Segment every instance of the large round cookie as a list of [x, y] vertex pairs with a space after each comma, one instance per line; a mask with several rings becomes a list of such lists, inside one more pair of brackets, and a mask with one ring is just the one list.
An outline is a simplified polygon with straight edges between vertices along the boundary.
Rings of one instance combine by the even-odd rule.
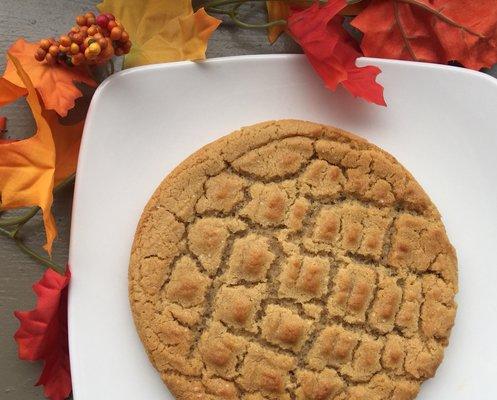
[[129, 295], [136, 326], [147, 353], [171, 392], [178, 400], [207, 399], [405, 400], [415, 398], [421, 382], [433, 376], [442, 359], [456, 312], [457, 264], [455, 252], [448, 240], [437, 209], [413, 177], [390, 155], [361, 138], [337, 129], [303, 121], [270, 121], [242, 129], [209, 144], [187, 159], [165, 178], [146, 206], [135, 237], [129, 269]]

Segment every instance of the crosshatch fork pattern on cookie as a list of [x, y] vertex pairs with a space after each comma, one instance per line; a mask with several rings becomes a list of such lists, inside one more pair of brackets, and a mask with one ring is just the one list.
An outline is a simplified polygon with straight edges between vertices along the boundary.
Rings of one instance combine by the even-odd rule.
[[147, 206], [137, 232], [130, 265], [130, 297], [136, 324], [150, 358], [177, 399], [384, 399], [414, 399], [423, 380], [433, 376], [443, 357], [456, 311], [454, 296], [457, 289], [457, 260], [435, 207], [409, 173], [391, 156], [352, 135], [310, 123], [283, 121], [246, 128], [202, 149], [166, 178]]

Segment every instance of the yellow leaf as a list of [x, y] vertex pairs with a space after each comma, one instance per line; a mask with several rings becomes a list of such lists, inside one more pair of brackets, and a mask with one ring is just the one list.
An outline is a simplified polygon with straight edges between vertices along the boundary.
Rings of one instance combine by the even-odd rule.
[[64, 126], [59, 123], [57, 114], [53, 111], [44, 110], [32, 82], [17, 58], [9, 54], [10, 61], [27, 92], [26, 100], [32, 112], [36, 125], [36, 131], [34, 135], [24, 140], [6, 140], [0, 142], [0, 209], [7, 209], [31, 206], [39, 206], [42, 210], [47, 242], [44, 247], [50, 253], [53, 240], [56, 236], [56, 226], [51, 210], [53, 198], [52, 193], [55, 182], [59, 182], [67, 177], [75, 171], [83, 124], [82, 122], [73, 126]]
[[[288, 1], [277, 1], [271, 0], [266, 2], [268, 14], [268, 22], [272, 22], [278, 20], [286, 20], [290, 13], [290, 7]], [[269, 28], [268, 31], [268, 40], [272, 45], [285, 30], [286, 26], [284, 25], [277, 25]]]
[[100, 12], [112, 13], [121, 21], [128, 33], [133, 44], [130, 53], [125, 56], [125, 66], [129, 67], [164, 62], [183, 60], [193, 60], [204, 59], [208, 40], [213, 31], [218, 27], [221, 21], [208, 15], [203, 8], [194, 13], [191, 4], [191, 0], [105, 0], [97, 6]]

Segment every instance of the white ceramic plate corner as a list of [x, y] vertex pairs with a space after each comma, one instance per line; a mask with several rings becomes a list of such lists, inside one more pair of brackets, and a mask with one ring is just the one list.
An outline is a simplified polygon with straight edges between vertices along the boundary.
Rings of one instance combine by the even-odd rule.
[[128, 257], [136, 225], [146, 201], [167, 172], [193, 151], [216, 138], [242, 126], [270, 119], [295, 118], [327, 123], [355, 132], [391, 152], [415, 175], [441, 210], [452, 242], [458, 250], [460, 278], [459, 309], [449, 348], [436, 377], [423, 385], [419, 400], [492, 400], [497, 392], [497, 349], [495, 338], [497, 327], [497, 268], [493, 256], [497, 239], [497, 80], [479, 73], [451, 67], [361, 58], [360, 64], [375, 64], [383, 70], [379, 80], [384, 85], [388, 108], [381, 108], [353, 98], [342, 89], [333, 94], [325, 89], [302, 55], [271, 55], [222, 58], [199, 63], [182, 62], [131, 69], [114, 75], [100, 86], [93, 98], [87, 120], [81, 149], [75, 193], [71, 234], [70, 259], [73, 274], [69, 297], [69, 337], [74, 400], [147, 400], [172, 399], [148, 360], [134, 328], [128, 304], [127, 289]]

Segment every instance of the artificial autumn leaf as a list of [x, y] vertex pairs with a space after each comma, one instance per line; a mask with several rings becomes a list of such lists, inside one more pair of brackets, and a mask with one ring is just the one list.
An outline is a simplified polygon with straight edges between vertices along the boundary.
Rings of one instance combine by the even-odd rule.
[[340, 13], [340, 15], [349, 16], [355, 16], [357, 15], [369, 4], [370, 0], [361, 0], [360, 2], [356, 3], [348, 4], [346, 8], [343, 9]]
[[[277, 1], [271, 0], [266, 2], [268, 14], [268, 22], [272, 22], [278, 20], [286, 20], [290, 14], [290, 9], [288, 1]], [[285, 25], [276, 25], [268, 28], [268, 40], [272, 45], [285, 30], [286, 26]]]
[[193, 13], [191, 0], [151, 0], [147, 1], [137, 0], [105, 0], [96, 7], [103, 13], [112, 13], [122, 22], [128, 32], [133, 45], [129, 54], [125, 56], [125, 66], [130, 67], [155, 63], [183, 60], [193, 60], [204, 59], [208, 40], [213, 31], [218, 27], [221, 21], [208, 15], [203, 8]]
[[[16, 41], [9, 49], [9, 53], [18, 59], [23, 69], [29, 77], [31, 81], [41, 97], [45, 108], [50, 110], [54, 110], [61, 116], [66, 116], [69, 109], [74, 107], [76, 99], [82, 96], [82, 92], [74, 85], [74, 82], [81, 82], [93, 87], [97, 85], [95, 81], [89, 76], [87, 72], [79, 68], [73, 67], [68, 67], [58, 64], [51, 66], [44, 62], [35, 61], [34, 54], [39, 45], [35, 43], [30, 43], [22, 38]], [[12, 63], [9, 60], [3, 77], [17, 86], [24, 88], [25, 86]]]
[[9, 58], [16, 69], [28, 93], [26, 99], [31, 110], [37, 127], [36, 133], [27, 139], [19, 141], [8, 141], [0, 144], [0, 151], [2, 155], [0, 159], [0, 187], [1, 201], [0, 205], [2, 209], [7, 209], [37, 205], [41, 208], [47, 237], [46, 250], [49, 251], [56, 234], [55, 222], [50, 210], [52, 203], [52, 192], [55, 162], [55, 153], [54, 144], [49, 124], [42, 114], [42, 108], [35, 89], [28, 76], [17, 59], [9, 54]]
[[18, 346], [19, 358], [23, 360], [36, 361], [40, 360], [44, 361], [43, 371], [36, 385], [43, 385], [45, 396], [53, 400], [65, 400], [71, 392], [71, 379], [67, 330], [67, 292], [71, 274], [67, 266], [64, 276], [51, 269], [47, 269], [42, 278], [32, 286], [37, 298], [36, 307], [30, 311], [15, 311], [14, 315], [20, 320], [20, 326], [14, 336]]
[[75, 173], [77, 167], [80, 145], [85, 121], [83, 120], [73, 125], [65, 125], [60, 122], [57, 114], [52, 111], [44, 111], [43, 115], [48, 122], [51, 129], [55, 147], [55, 162], [54, 187]]
[[316, 3], [304, 10], [292, 12], [288, 20], [288, 31], [303, 49], [311, 64], [324, 81], [327, 88], [335, 90], [338, 84], [342, 84], [349, 92], [368, 101], [381, 105], [385, 105], [383, 94], [383, 87], [374, 80], [381, 71], [375, 66], [356, 67], [356, 60], [361, 54], [355, 47], [355, 43], [342, 26], [344, 18], [337, 14], [346, 7], [346, 0], [330, 0], [325, 6], [321, 7]]
[[0, 209], [7, 209], [37, 205], [42, 209], [47, 241], [44, 247], [49, 253], [56, 234], [55, 223], [51, 211], [53, 186], [75, 172], [83, 125], [83, 122], [70, 126], [62, 125], [58, 120], [57, 114], [53, 111], [43, 110], [36, 92], [29, 78], [16, 58], [9, 55], [11, 61], [16, 68], [28, 93], [26, 99], [35, 119], [37, 130], [33, 136], [22, 140], [6, 140], [0, 141], [0, 190]]
[[22, 88], [1, 77], [0, 78], [0, 107], [1, 107], [14, 101], [23, 96], [27, 93], [25, 88]]
[[[286, 20], [290, 14], [290, 9], [291, 7], [299, 9], [303, 9], [312, 4], [309, 0], [283, 0], [279, 1], [269, 0], [266, 3], [268, 14], [268, 22], [272, 22], [278, 20]], [[362, 0], [361, 2], [348, 5], [338, 14], [348, 16], [354, 16], [360, 13], [366, 6], [369, 2], [369, 0]], [[272, 45], [286, 29], [286, 25], [276, 25], [268, 28], [268, 40]]]
[[442, 63], [457, 61], [466, 67], [478, 70], [484, 67], [489, 67], [497, 62], [497, 1], [483, 0], [373, 0], [369, 6], [352, 21], [352, 25], [364, 33], [361, 47], [365, 55], [386, 58]]

